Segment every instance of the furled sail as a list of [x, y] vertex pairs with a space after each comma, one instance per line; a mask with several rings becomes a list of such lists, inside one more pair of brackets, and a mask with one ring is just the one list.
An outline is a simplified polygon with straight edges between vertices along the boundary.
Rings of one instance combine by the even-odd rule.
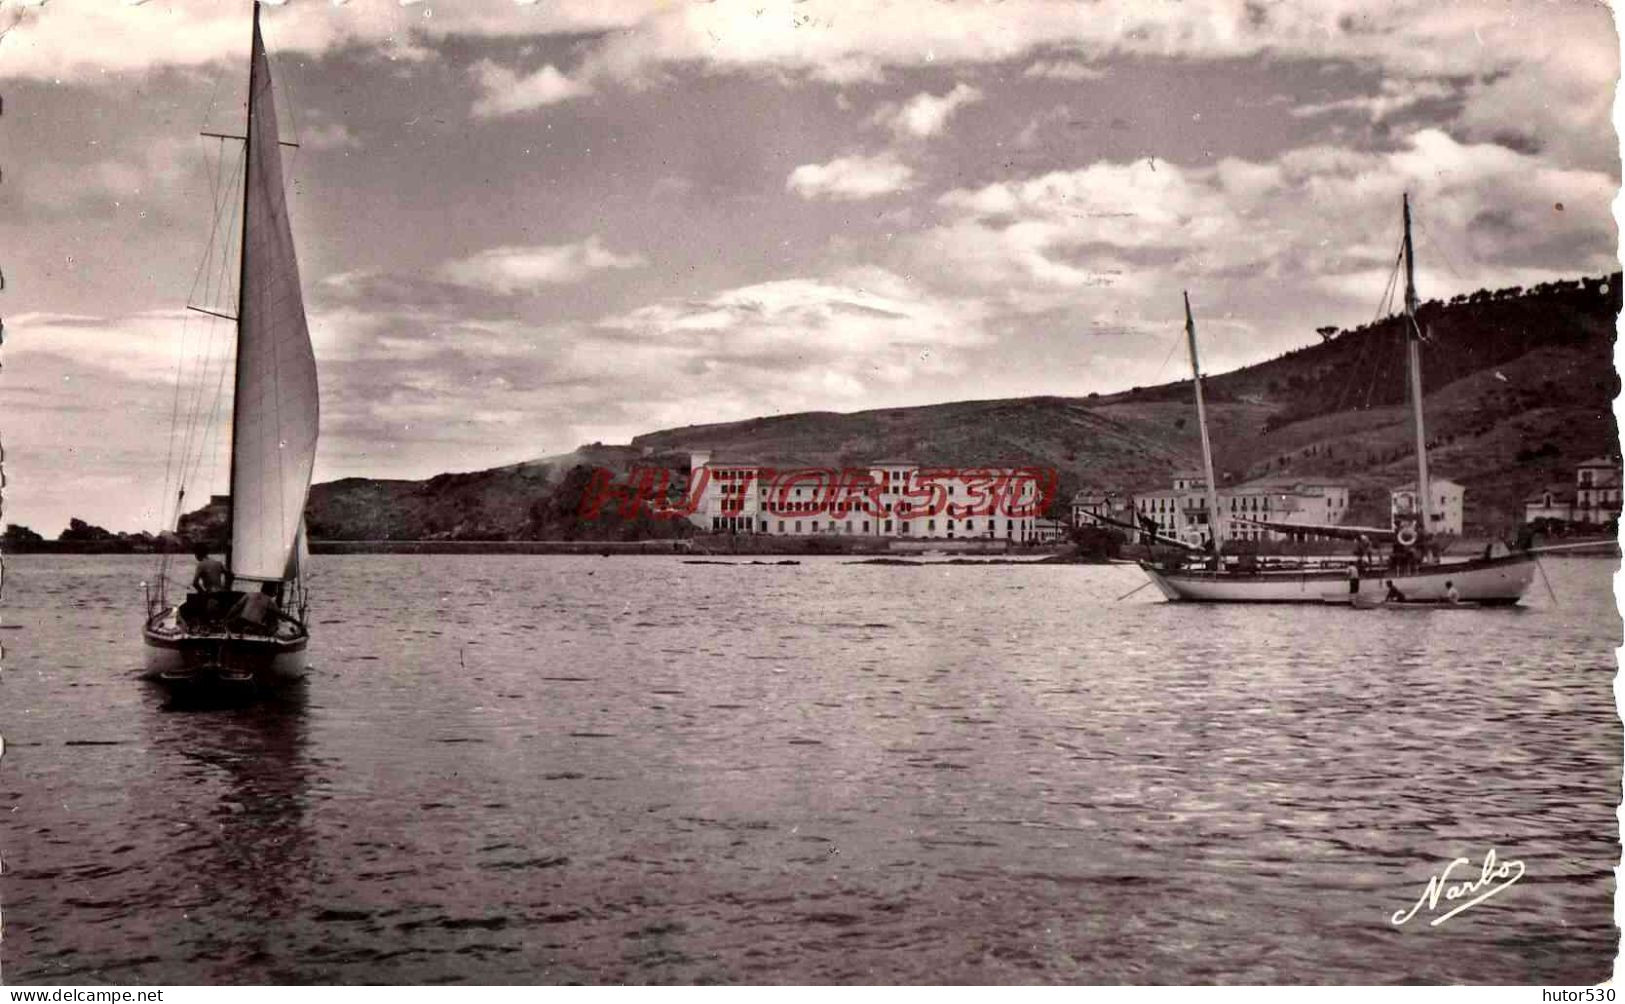
[[237, 361], [232, 444], [232, 571], [236, 578], [270, 582], [282, 580], [293, 556], [309, 489], [317, 438], [319, 405], [315, 362], [307, 326], [284, 190], [276, 112], [269, 67], [256, 17], [253, 38]]

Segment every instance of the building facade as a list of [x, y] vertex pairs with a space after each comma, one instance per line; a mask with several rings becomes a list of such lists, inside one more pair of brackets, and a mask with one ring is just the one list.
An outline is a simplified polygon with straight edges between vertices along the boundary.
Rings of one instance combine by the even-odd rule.
[[704, 530], [782, 536], [842, 535], [910, 539], [986, 539], [1021, 544], [1038, 542], [1037, 521], [1046, 491], [1036, 473], [1013, 467], [963, 469], [925, 466], [910, 460], [883, 460], [841, 469], [713, 458], [709, 453], [696, 453], [691, 457], [690, 492], [698, 497], [689, 519]]
[[[1465, 488], [1461, 485], [1444, 478], [1430, 477], [1429, 523], [1426, 528], [1427, 533], [1459, 536], [1463, 533]], [[1390, 496], [1391, 519], [1397, 522], [1400, 518], [1413, 518], [1419, 511], [1416, 481], [1392, 489]]]
[[[1341, 523], [1349, 507], [1349, 488], [1340, 482], [1311, 478], [1267, 477], [1217, 490], [1222, 518], [1220, 522], [1220, 541], [1288, 539], [1292, 532], [1255, 525], [1246, 520], [1307, 525], [1333, 525]], [[1073, 518], [1080, 524], [1095, 515], [1105, 515], [1119, 522], [1154, 523], [1159, 534], [1199, 545], [1212, 535], [1205, 475], [1195, 472], [1175, 473], [1172, 488], [1133, 492], [1127, 499], [1127, 510], [1120, 516], [1113, 506], [1118, 496], [1111, 492], [1085, 490], [1073, 496]]]
[[1574, 521], [1600, 526], [1618, 518], [1621, 511], [1621, 466], [1619, 461], [1605, 457], [1595, 457], [1577, 466]]
[[1526, 522], [1544, 519], [1583, 524], [1601, 527], [1618, 519], [1621, 511], [1621, 466], [1618, 460], [1606, 457], [1595, 457], [1577, 465], [1574, 485], [1550, 484], [1524, 499], [1524, 518]]

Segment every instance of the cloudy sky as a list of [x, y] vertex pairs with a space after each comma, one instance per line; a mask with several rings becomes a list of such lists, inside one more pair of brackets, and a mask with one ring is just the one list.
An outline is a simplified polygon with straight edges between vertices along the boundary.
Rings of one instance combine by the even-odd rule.
[[[1315, 340], [1314, 327], [1369, 322], [1380, 305], [1397, 240], [1400, 193], [1414, 196], [1423, 297], [1613, 270], [1620, 149], [1610, 119], [1620, 46], [1609, 9], [1583, 0], [1373, 2], [1369, 0], [615, 0], [290, 0], [263, 12], [280, 98], [293, 223], [324, 392], [318, 477], [418, 477], [527, 459], [668, 426], [805, 410], [851, 410], [975, 398], [1109, 391], [1179, 377], [1180, 290], [1191, 290], [1210, 370], [1245, 364]], [[210, 414], [229, 328], [184, 306], [218, 306], [210, 225], [237, 148], [198, 131], [240, 132], [249, 25], [246, 1], [0, 0], [0, 267], [3, 271], [5, 518], [54, 536], [73, 514], [119, 530], [158, 527], [182, 357], [180, 408]], [[222, 434], [203, 443], [191, 495], [224, 490]]]

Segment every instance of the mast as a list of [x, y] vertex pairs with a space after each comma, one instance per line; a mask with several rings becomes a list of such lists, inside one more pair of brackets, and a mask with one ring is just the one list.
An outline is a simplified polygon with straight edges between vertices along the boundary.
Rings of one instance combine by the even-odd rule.
[[1403, 197], [1403, 218], [1404, 226], [1403, 249], [1406, 283], [1405, 296], [1407, 359], [1410, 394], [1414, 419], [1417, 468], [1417, 514], [1419, 522], [1417, 530], [1419, 546], [1425, 539], [1430, 529], [1430, 500], [1431, 496], [1424, 419], [1420, 345], [1421, 333], [1416, 317], [1417, 300], [1415, 281], [1410, 207], [1407, 192]]
[[255, 100], [257, 51], [261, 43], [259, 30], [260, 2], [255, 0], [253, 9], [246, 121], [244, 136], [244, 168], [242, 225], [241, 229], [236, 338], [233, 358], [234, 382], [226, 531], [226, 561], [228, 576], [232, 571], [232, 544], [238, 495], [236, 458], [238, 453], [243, 400], [242, 334], [245, 314], [248, 308], [247, 287], [247, 260], [249, 204], [252, 169], [253, 120]]
[[1204, 404], [1194, 322], [1187, 291], [1184, 296], [1186, 318], [1186, 328], [1202, 447], [1209, 509], [1210, 534], [1215, 557], [1221, 553], [1220, 517], [1213, 462]]

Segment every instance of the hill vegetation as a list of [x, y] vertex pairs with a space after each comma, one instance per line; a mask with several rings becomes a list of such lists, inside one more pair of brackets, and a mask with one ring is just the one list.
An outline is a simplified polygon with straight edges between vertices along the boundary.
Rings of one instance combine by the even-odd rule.
[[[848, 413], [802, 413], [664, 430], [637, 436], [629, 446], [588, 445], [568, 454], [489, 470], [410, 481], [355, 478], [314, 486], [306, 518], [313, 538], [359, 540], [629, 540], [694, 534], [687, 521], [620, 517], [611, 509], [590, 520], [581, 519], [579, 505], [597, 467], [623, 477], [635, 465], [670, 470], [673, 494], [685, 490], [690, 451], [784, 465], [841, 466], [888, 458], [948, 465], [1039, 465], [1059, 471], [1062, 503], [1083, 486], [1125, 489], [1167, 487], [1173, 471], [1199, 466], [1200, 444], [1188, 380], [1105, 395], [976, 401]], [[1420, 305], [1418, 319], [1428, 339], [1423, 351], [1432, 469], [1466, 486], [1468, 532], [1509, 534], [1521, 516], [1520, 499], [1546, 482], [1572, 482], [1576, 462], [1620, 449], [1611, 402], [1620, 389], [1612, 358], [1622, 277], [1615, 275], [1475, 293]], [[1388, 488], [1414, 478], [1414, 443], [1405, 396], [1401, 321], [1392, 318], [1350, 330], [1320, 329], [1311, 343], [1274, 359], [1208, 378], [1209, 424], [1221, 482], [1236, 483], [1265, 475], [1336, 477], [1352, 485], [1351, 522], [1384, 518]], [[224, 527], [204, 509], [183, 519], [183, 536], [216, 537]], [[19, 527], [12, 542], [28, 540]]]

